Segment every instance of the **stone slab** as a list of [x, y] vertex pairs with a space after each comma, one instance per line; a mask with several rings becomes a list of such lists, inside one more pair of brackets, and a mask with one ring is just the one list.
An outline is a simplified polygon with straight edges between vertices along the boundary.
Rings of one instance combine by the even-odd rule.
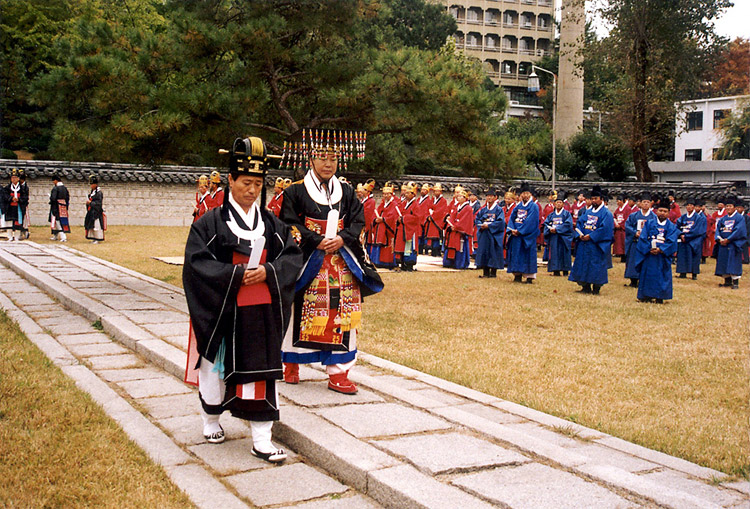
[[384, 402], [383, 398], [368, 390], [360, 387], [356, 395], [343, 395], [327, 389], [327, 382], [304, 382], [299, 384], [291, 384], [279, 383], [279, 391], [281, 395], [298, 405], [306, 407], [311, 407], [333, 405], [339, 405], [345, 402], [351, 404], [379, 402]]
[[91, 322], [79, 317], [74, 317], [63, 321], [58, 321], [53, 324], [47, 325], [44, 327], [53, 333], [53, 334], [58, 335], [81, 334], [94, 332]]
[[650, 470], [660, 467], [657, 464], [643, 460], [643, 459], [630, 455], [596, 444], [587, 444], [574, 449], [577, 453], [582, 454], [595, 463], [606, 464], [611, 465], [629, 472], [638, 472]]
[[746, 481], [737, 481], [735, 482], [723, 483], [722, 486], [738, 491], [744, 494], [750, 498], [750, 482]]
[[676, 488], [701, 498], [717, 505], [725, 507], [730, 507], [738, 505], [744, 502], [750, 509], [750, 501], [747, 497], [733, 490], [723, 489], [705, 482], [690, 478], [685, 474], [669, 470], [662, 471], [642, 474], [642, 477], [671, 488]]
[[300, 365], [299, 370], [300, 381], [317, 381], [328, 380], [328, 376], [323, 370], [315, 369], [307, 365]]
[[122, 428], [135, 443], [140, 447], [157, 463], [164, 466], [185, 464], [192, 461], [191, 457], [184, 451], [166, 434], [139, 412], [133, 410], [130, 412], [113, 415]]
[[294, 505], [292, 506], [284, 506], [278, 509], [378, 509], [382, 507], [363, 495], [356, 494], [351, 496], [345, 496], [335, 495], [332, 497]]
[[436, 401], [444, 406], [453, 406], [465, 403], [467, 400], [447, 392], [434, 388], [427, 388], [425, 389], [420, 389], [413, 391], [417, 394]]
[[191, 393], [172, 396], [167, 396], [143, 399], [136, 402], [141, 406], [155, 419], [163, 419], [167, 418], [192, 415], [196, 416], [200, 413], [201, 407], [197, 393]]
[[78, 364], [78, 360], [66, 349], [50, 336], [46, 334], [31, 334], [25, 333], [27, 338], [33, 343], [55, 364], [59, 366], [66, 366]]
[[182, 351], [187, 351], [188, 345], [188, 336], [168, 336], [161, 338], [166, 342]]
[[536, 463], [531, 463], [515, 467], [501, 468], [466, 475], [453, 480], [452, 484], [462, 487], [497, 504], [514, 508], [545, 509], [578, 509], [584, 507], [605, 507], [620, 508], [637, 507], [637, 505], [594, 483], [586, 481], [570, 473]]
[[226, 478], [229, 483], [237, 490], [240, 495], [248, 499], [254, 504], [260, 506], [289, 503], [308, 500], [334, 493], [345, 493], [349, 488], [326, 475], [303, 463], [290, 464], [277, 467], [243, 473]]
[[57, 335], [56, 338], [60, 343], [67, 345], [98, 344], [111, 343], [112, 341], [106, 334], [95, 332], [90, 333], [67, 335]]
[[[206, 443], [203, 434], [203, 426], [201, 417], [198, 415], [189, 415], [167, 418], [158, 420], [158, 423], [169, 432], [176, 442], [186, 445], [194, 445]], [[246, 438], [251, 436], [251, 432], [249, 427], [245, 422], [227, 415], [221, 417], [221, 425], [225, 431], [227, 440], [233, 440], [241, 438]]]
[[488, 509], [492, 506], [473, 496], [424, 474], [409, 465], [401, 465], [372, 472], [367, 494], [380, 503], [389, 508], [450, 509], [462, 508], [481, 509]]
[[[562, 433], [549, 429], [534, 422], [525, 422], [507, 424], [508, 429], [519, 431], [526, 434], [543, 440], [548, 443], [554, 444], [560, 447], [571, 448], [575, 448], [576, 452], [581, 452], [581, 447], [586, 443], [582, 441]], [[571, 429], [571, 433], [574, 433], [570, 427], [565, 429]]]
[[84, 344], [68, 344], [67, 347], [73, 354], [79, 357], [89, 357], [111, 355], [120, 355], [129, 353], [129, 350], [113, 342], [106, 343]]
[[392, 440], [381, 440], [372, 442], [382, 448], [412, 463], [421, 470], [432, 475], [451, 473], [505, 465], [515, 465], [530, 462], [530, 459], [518, 453], [466, 434], [456, 433], [438, 433], [403, 437]]
[[151, 379], [163, 377], [163, 373], [151, 367], [145, 368], [115, 369], [103, 370], [97, 371], [97, 375], [109, 382], [116, 382]]
[[217, 508], [228, 509], [246, 509], [250, 507], [232, 493], [218, 480], [203, 467], [193, 464], [168, 467], [165, 469], [169, 477], [190, 499], [199, 509], [213, 509]]
[[22, 307], [28, 305], [52, 305], [56, 303], [53, 300], [41, 291], [34, 290], [30, 291], [27, 291], [16, 293], [12, 295], [12, 299], [16, 305]]
[[357, 438], [396, 435], [451, 428], [451, 424], [443, 420], [421, 411], [412, 409], [395, 403], [377, 403], [362, 405], [346, 405], [317, 409], [316, 413], [342, 428]]
[[422, 382], [412, 379], [397, 375], [383, 374], [378, 375], [378, 381], [385, 382], [391, 386], [407, 390], [415, 390], [432, 388], [431, 386]]
[[137, 311], [127, 310], [123, 310], [122, 313], [135, 323], [140, 325], [145, 324], [155, 324], [176, 323], [180, 323], [184, 322], [186, 318], [186, 314], [170, 311], [159, 311], [141, 310]]
[[[166, 311], [166, 308], [156, 301], [149, 299], [121, 299], [123, 300], [117, 304], [117, 310], [125, 310], [136, 313], [146, 311]], [[128, 292], [128, 295], [132, 295], [132, 292]]]
[[190, 388], [183, 383], [167, 375], [162, 374], [157, 378], [142, 380], [134, 380], [118, 382], [118, 385], [124, 389], [130, 396], [136, 399], [146, 398], [169, 395], [184, 394], [192, 392]]
[[24, 306], [24, 311], [30, 315], [42, 317], [43, 316], [47, 316], [48, 313], [53, 314], [59, 312], [64, 312], [64, 308], [55, 302], [54, 304], [36, 305], [30, 305]]
[[131, 354], [124, 354], [122, 355], [112, 355], [87, 357], [86, 362], [91, 365], [93, 370], [132, 368], [143, 366], [143, 361], [135, 355]]
[[[204, 443], [188, 447], [188, 449], [220, 475], [224, 476], [255, 469], [267, 468], [270, 464], [252, 454], [253, 443], [252, 438], [243, 438], [245, 439], [227, 440], [221, 444]], [[289, 464], [297, 460], [297, 455], [287, 450], [288, 459], [285, 464]]]
[[558, 417], [512, 402], [499, 400], [491, 404], [496, 408], [519, 416], [551, 428], [560, 427], [568, 428], [576, 433], [578, 437], [586, 439], [598, 439], [607, 435], [598, 431]]
[[158, 337], [175, 336], [180, 336], [188, 339], [189, 331], [189, 321], [188, 317], [184, 317], [184, 323], [143, 324], [142, 327]]
[[273, 436], [306, 457], [316, 465], [335, 475], [343, 481], [361, 491], [367, 491], [370, 472], [383, 468], [398, 465], [399, 461], [364, 441], [357, 439], [340, 428], [305, 409], [291, 405], [283, 405], [281, 409], [281, 420], [274, 423]]
[[156, 365], [168, 373], [180, 379], [184, 377], [187, 356], [185, 352], [159, 339], [139, 340], [135, 345], [135, 350]]
[[478, 416], [493, 422], [501, 424], [507, 424], [524, 422], [524, 419], [516, 415], [502, 411], [491, 406], [479, 403], [467, 403], [469, 404], [457, 405], [455, 408]]

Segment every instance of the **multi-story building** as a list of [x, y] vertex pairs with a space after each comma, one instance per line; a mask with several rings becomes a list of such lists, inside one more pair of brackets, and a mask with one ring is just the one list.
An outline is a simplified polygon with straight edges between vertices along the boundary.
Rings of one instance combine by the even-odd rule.
[[512, 105], [536, 104], [536, 96], [527, 92], [527, 79], [533, 62], [553, 51], [554, 33], [554, 0], [439, 0], [447, 7], [449, 14], [457, 20], [458, 30], [454, 36], [457, 48], [464, 51], [469, 56], [477, 58], [482, 62], [488, 75], [495, 84], [502, 87], [508, 95]]
[[675, 119], [677, 134], [675, 138], [675, 161], [706, 161], [715, 159], [714, 155], [723, 142], [719, 129], [721, 120], [740, 105], [750, 103], [750, 96], [729, 96], [723, 97], [685, 101], [678, 104], [678, 112]]

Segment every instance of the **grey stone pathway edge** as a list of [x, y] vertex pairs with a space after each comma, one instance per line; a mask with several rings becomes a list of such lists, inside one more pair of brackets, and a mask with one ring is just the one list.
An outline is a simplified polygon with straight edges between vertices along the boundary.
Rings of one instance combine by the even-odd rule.
[[[374, 390], [372, 404], [382, 400], [377, 393], [429, 414], [457, 429], [466, 429], [568, 472], [636, 498], [629, 503], [675, 507], [741, 507], [717, 503], [718, 495], [691, 492], [657, 483], [648, 478], [609, 464], [600, 463], [576, 451], [583, 449], [567, 448], [512, 427], [467, 412], [465, 408], [474, 404], [493, 409], [546, 428], [565, 429], [578, 437], [649, 464], [705, 481], [707, 487], [714, 486], [747, 502], [750, 489], [745, 482], [721, 482], [725, 474], [672, 456], [645, 448], [565, 420], [446, 381], [362, 352], [359, 358], [366, 363], [352, 373], [352, 379], [366, 389]], [[284, 418], [274, 426], [275, 436], [293, 450], [359, 491], [368, 494], [386, 507], [483, 507], [487, 502], [507, 506], [498, 502], [505, 493], [496, 496], [475, 488], [469, 477], [452, 485], [435, 479], [382, 449], [391, 442], [367, 441], [357, 437], [357, 431], [342, 430], [341, 412], [334, 409], [311, 409], [296, 405], [284, 405]], [[100, 321], [103, 331], [180, 380], [184, 375], [185, 352], [138, 325], [118, 310], [103, 304], [72, 287], [60, 284], [58, 280], [0, 246], [0, 262], [58, 301], [66, 308], [92, 322]], [[103, 406], [119, 407], [112, 395], [122, 399], [51, 336], [47, 334], [26, 314], [0, 292], [0, 304], [36, 345]], [[29, 242], [28, 246], [55, 257], [83, 271], [92, 262], [137, 279], [150, 286], [148, 297], [180, 311], [185, 309], [184, 299], [180, 302], [174, 297], [183, 295], [179, 288], [64, 246], [48, 248]], [[210, 472], [175, 453], [164, 465], [171, 478], [199, 505], [208, 502], [189, 490], [195, 476], [211, 476]], [[389, 383], [388, 378], [368, 369], [366, 364], [433, 388], [414, 391]], [[129, 410], [138, 414], [153, 430], [132, 425], [123, 427], [130, 434], [164, 433], [128, 405]], [[113, 416], [126, 416], [130, 413], [120, 406]], [[125, 423], [131, 423], [135, 416], [131, 414]], [[462, 404], [449, 404], [450, 399]], [[241, 503], [231, 492], [226, 493]]]

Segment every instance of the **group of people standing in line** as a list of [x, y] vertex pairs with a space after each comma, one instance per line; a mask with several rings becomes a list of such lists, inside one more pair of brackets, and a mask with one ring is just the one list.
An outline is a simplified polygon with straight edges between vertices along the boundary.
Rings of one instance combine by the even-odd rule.
[[686, 213], [682, 214], [672, 190], [664, 197], [647, 194], [619, 196], [613, 213], [608, 207], [610, 194], [597, 186], [577, 193], [571, 202], [564, 191], [552, 192], [545, 207], [539, 203], [537, 193], [526, 183], [503, 194], [504, 201], [500, 203], [498, 190], [491, 188], [485, 194], [485, 202], [481, 203], [475, 194], [459, 185], [455, 187], [450, 202], [444, 197], [442, 184], [417, 186], [413, 181], [400, 186], [400, 196], [396, 196], [396, 186], [389, 182], [382, 189], [382, 198], [378, 204], [373, 196], [375, 181], [371, 179], [355, 188], [363, 205], [365, 220], [363, 242], [374, 266], [399, 271], [413, 271], [419, 253], [442, 257], [445, 268], [468, 269], [472, 257], [483, 278], [495, 278], [499, 269], [514, 274], [514, 282], [532, 284], [537, 275], [537, 251], [543, 250], [542, 259], [547, 262], [547, 271], [554, 276], [564, 276], [580, 285], [582, 293], [598, 294], [607, 281], [614, 255], [626, 264], [625, 277], [631, 280], [627, 286], [637, 287], [639, 301], [660, 303], [672, 297], [671, 267], [674, 263], [680, 278], [696, 278], [708, 255], [718, 259], [715, 274], [725, 279], [720, 285], [737, 289], [743, 263], [749, 263], [748, 242], [750, 226], [742, 201], [733, 196], [721, 197], [713, 214], [708, 215], [701, 200], [689, 198], [685, 201]]
[[299, 364], [322, 363], [328, 376], [327, 389], [350, 396], [359, 390], [348, 376], [357, 359], [357, 335], [362, 323], [363, 298], [383, 290], [383, 283], [367, 257], [359, 237], [365, 225], [363, 206], [352, 187], [335, 176], [340, 160], [345, 164], [351, 152], [344, 144], [352, 137], [341, 135], [341, 131], [316, 130], [316, 137], [306, 137], [293, 145], [295, 160], [305, 159], [310, 168], [299, 182], [279, 180], [267, 209], [265, 183], [269, 159], [264, 142], [256, 137], [235, 140], [229, 154], [228, 190], [219, 195], [221, 179], [217, 171], [196, 195], [196, 220], [192, 223], [185, 250], [183, 281], [191, 322], [185, 381], [197, 385], [202, 409], [203, 433], [208, 443], [222, 443], [226, 433], [218, 420], [225, 409], [237, 417], [250, 421], [254, 455], [272, 463], [283, 462], [287, 454], [271, 442], [272, 421], [280, 419], [276, 381], [300, 384]]
[[[10, 178], [11, 182], [7, 186], [0, 188], [0, 229], [8, 232], [7, 238], [9, 242], [26, 240], [30, 237], [29, 190], [24, 169], [12, 168]], [[67, 242], [67, 235], [70, 231], [69, 213], [70, 195], [59, 174], [54, 174], [53, 179], [53, 186], [49, 195], [49, 207], [48, 221], [51, 231], [50, 240], [56, 240], [62, 242]], [[103, 195], [98, 185], [98, 179], [96, 175], [90, 175], [89, 180], [90, 190], [86, 198], [86, 214], [84, 219], [85, 237], [95, 243], [103, 241], [106, 228], [106, 217], [103, 206]]]

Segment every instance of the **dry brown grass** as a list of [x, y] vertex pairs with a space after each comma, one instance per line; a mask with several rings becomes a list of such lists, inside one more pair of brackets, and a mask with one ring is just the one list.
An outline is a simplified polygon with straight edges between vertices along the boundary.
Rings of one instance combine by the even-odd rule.
[[0, 312], [0, 451], [1, 507], [192, 507], [190, 500], [172, 484], [163, 470], [154, 464], [90, 398], [83, 393], [30, 342], [4, 313]]
[[[541, 273], [535, 285], [514, 284], [504, 272], [495, 280], [478, 279], [476, 270], [453, 273], [384, 273], [384, 292], [367, 300], [360, 346], [365, 351], [484, 392], [514, 401], [679, 457], [732, 474], [750, 476], [748, 417], [750, 413], [750, 356], [748, 326], [749, 281], [743, 278], [739, 292], [718, 287], [711, 259], [697, 281], [674, 279], [675, 299], [663, 305], [637, 303], [634, 289], [623, 287], [623, 264], [616, 263], [600, 296], [578, 294], [576, 284]], [[108, 234], [107, 242], [99, 245], [68, 243], [74, 247], [181, 286], [181, 269], [153, 260], [149, 257], [181, 255], [188, 228], [114, 227]]]

